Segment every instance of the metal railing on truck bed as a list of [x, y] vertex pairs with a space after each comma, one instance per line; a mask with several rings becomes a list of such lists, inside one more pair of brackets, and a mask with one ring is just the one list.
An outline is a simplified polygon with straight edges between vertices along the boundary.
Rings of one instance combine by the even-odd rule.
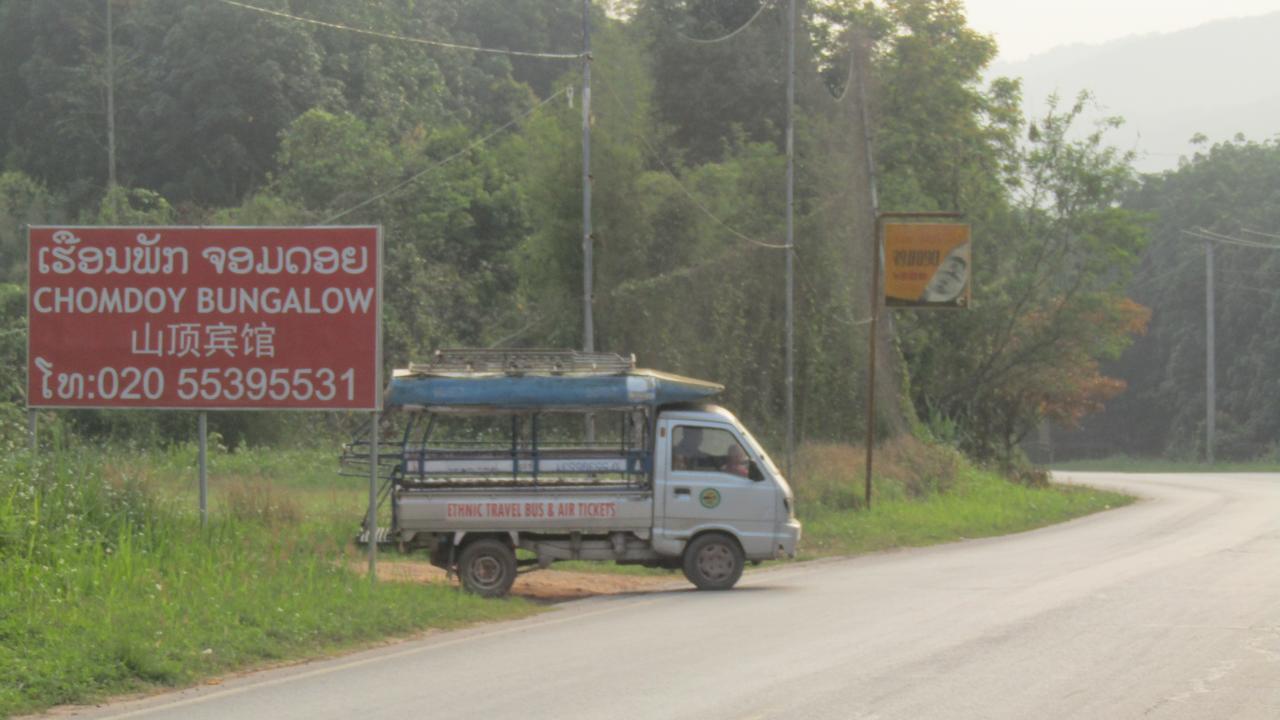
[[[511, 415], [509, 435], [501, 439], [474, 429], [474, 420], [424, 413], [409, 414], [399, 442], [381, 440], [378, 445], [378, 474], [388, 483], [406, 491], [452, 488], [556, 488], [573, 487], [642, 488], [648, 486], [652, 468], [648, 419], [642, 409], [626, 413], [600, 413], [619, 417], [608, 438], [590, 442], [577, 437], [546, 439], [540, 414]], [[370, 448], [366, 430], [345, 446], [342, 458], [343, 474], [364, 477], [369, 475]], [[451, 421], [457, 424], [471, 421], [471, 433], [484, 436], [478, 439], [440, 438], [440, 426]], [[384, 426], [383, 433], [395, 430]]]

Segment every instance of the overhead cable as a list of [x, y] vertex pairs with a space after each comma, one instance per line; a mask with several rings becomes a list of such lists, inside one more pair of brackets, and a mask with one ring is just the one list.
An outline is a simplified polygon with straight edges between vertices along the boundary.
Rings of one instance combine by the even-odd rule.
[[1250, 229], [1246, 228], [1242, 228], [1242, 232], [1254, 235], [1275, 239], [1280, 239], [1280, 235]]
[[549, 96], [531, 108], [526, 112], [471, 143], [457, 152], [431, 165], [384, 192], [375, 195], [351, 207], [325, 219], [319, 224], [327, 225], [338, 219], [370, 204], [397, 192], [412, 184], [425, 175], [454, 160], [468, 153], [497, 135], [520, 122], [559, 96], [565, 93], [566, 89], [562, 89]]
[[752, 25], [755, 21], [771, 3], [771, 0], [762, 0], [760, 6], [754, 14], [743, 25], [729, 33], [720, 37], [707, 39], [695, 38], [676, 31], [677, 36], [686, 41], [701, 44], [713, 44], [726, 41], [734, 37], [745, 30]]
[[551, 53], [522, 51], [476, 46], [433, 40], [346, 26], [341, 24], [304, 17], [240, 2], [236, 0], [218, 0], [224, 4], [288, 20], [380, 38], [452, 49], [512, 56], [551, 59], [579, 59], [583, 57], [583, 53]]
[[1246, 246], [1270, 249], [1280, 249], [1280, 247], [1272, 244], [1238, 238], [1213, 231], [1203, 227], [1197, 227], [1197, 231], [1221, 241]]
[[1181, 232], [1189, 236], [1204, 240], [1242, 247], [1256, 249], [1280, 250], [1280, 245], [1276, 245], [1256, 242], [1224, 235], [1207, 230], [1203, 228], [1197, 228], [1193, 231], [1184, 229]]

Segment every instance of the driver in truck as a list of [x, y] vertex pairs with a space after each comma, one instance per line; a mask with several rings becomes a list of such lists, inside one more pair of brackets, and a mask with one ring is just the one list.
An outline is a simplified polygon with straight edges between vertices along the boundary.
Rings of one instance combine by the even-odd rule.
[[724, 472], [744, 477], [749, 477], [750, 473], [750, 467], [747, 455], [743, 449], [735, 443], [730, 445], [727, 451], [726, 460], [721, 470]]

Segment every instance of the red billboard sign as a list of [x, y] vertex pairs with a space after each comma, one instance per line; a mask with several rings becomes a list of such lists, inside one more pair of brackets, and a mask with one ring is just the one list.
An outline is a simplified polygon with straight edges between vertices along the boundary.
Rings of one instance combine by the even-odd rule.
[[381, 409], [380, 373], [381, 237], [377, 227], [244, 228], [232, 227], [33, 227], [29, 230], [28, 349], [28, 406], [35, 407], [212, 409]]

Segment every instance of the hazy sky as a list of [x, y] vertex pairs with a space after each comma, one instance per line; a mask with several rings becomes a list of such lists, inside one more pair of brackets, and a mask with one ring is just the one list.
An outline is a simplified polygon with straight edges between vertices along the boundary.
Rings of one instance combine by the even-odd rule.
[[1280, 11], [1280, 0], [1067, 0], [966, 0], [969, 24], [977, 30], [995, 35], [1000, 48], [1000, 61], [1017, 61], [1057, 46], [1078, 43], [1095, 43], [1136, 34], [1174, 31], [1196, 26], [1215, 19], [1250, 16]]

